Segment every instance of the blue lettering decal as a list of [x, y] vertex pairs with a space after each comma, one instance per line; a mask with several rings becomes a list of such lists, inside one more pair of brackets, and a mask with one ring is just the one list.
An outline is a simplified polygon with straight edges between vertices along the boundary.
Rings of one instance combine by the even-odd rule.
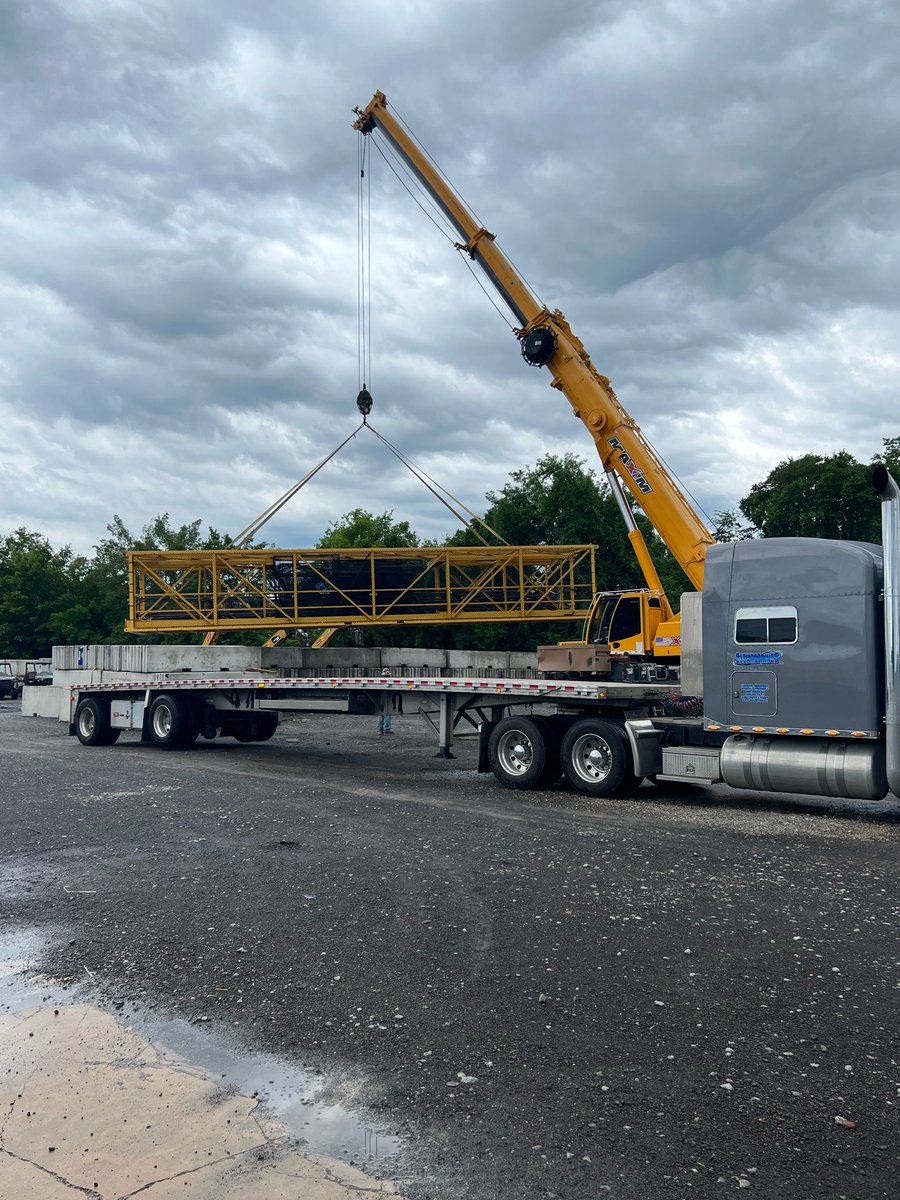
[[776, 665], [782, 662], [782, 652], [778, 651], [770, 652], [738, 652], [734, 654], [733, 666], [762, 665]]
[[769, 685], [760, 683], [742, 683], [739, 688], [740, 694], [740, 702], [748, 704], [768, 704], [769, 700]]

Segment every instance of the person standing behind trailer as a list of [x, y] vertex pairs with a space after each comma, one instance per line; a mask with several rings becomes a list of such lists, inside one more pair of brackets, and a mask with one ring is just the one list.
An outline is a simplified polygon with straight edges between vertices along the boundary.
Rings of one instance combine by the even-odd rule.
[[[392, 719], [392, 711], [395, 697], [390, 691], [384, 691], [381, 697], [381, 710], [378, 720], [378, 735], [393, 735], [393, 730], [391, 729]], [[382, 677], [386, 677], [391, 675], [390, 668], [384, 668], [381, 673]]]

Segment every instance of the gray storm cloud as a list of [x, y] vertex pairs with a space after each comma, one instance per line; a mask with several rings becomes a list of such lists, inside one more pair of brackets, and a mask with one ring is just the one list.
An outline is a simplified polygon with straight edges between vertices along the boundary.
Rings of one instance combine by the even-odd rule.
[[[359, 4], [178, 3], [173, 0], [47, 0], [0, 9], [2, 96], [0, 228], [0, 466], [19, 483], [0, 494], [0, 534], [22, 524], [86, 551], [116, 511], [134, 528], [161, 511], [236, 531], [350, 432], [356, 422], [356, 149], [351, 110], [380, 87], [546, 302], [563, 310], [650, 439], [707, 513], [731, 505], [786, 455], [846, 449], [867, 459], [896, 431], [900, 153], [900, 20], [894, 7], [864, 0], [644, 3]], [[373, 421], [411, 457], [477, 509], [485, 492], [546, 451], [594, 453], [565, 403], [520, 361], [514, 339], [454, 252], [373, 154]], [[358, 505], [405, 518], [425, 537], [449, 533], [447, 516], [371, 439], [359, 436], [268, 534], [288, 545], [314, 541], [331, 520]]]

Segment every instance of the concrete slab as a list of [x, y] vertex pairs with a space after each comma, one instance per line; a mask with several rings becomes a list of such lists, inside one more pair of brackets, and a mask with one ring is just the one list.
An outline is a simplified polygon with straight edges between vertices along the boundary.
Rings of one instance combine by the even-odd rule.
[[146, 1039], [95, 1006], [80, 1004], [37, 1008], [0, 1017], [0, 1113], [0, 1194], [23, 1200], [52, 1200], [77, 1193], [101, 1200], [141, 1194], [151, 1200], [166, 1200], [189, 1193], [193, 1200], [302, 1200], [348, 1200], [363, 1193], [398, 1196], [395, 1186], [333, 1159], [303, 1155], [290, 1133], [275, 1116], [261, 1112], [258, 1099], [224, 1087], [198, 1067]]

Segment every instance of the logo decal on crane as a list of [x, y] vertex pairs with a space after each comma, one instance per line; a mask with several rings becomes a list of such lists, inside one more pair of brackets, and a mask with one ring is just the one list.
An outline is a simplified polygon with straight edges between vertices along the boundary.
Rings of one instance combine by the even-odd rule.
[[620, 458], [623, 465], [634, 481], [639, 491], [643, 494], [651, 493], [654, 489], [647, 481], [642, 471], [634, 462], [630, 455], [626, 452], [618, 438], [614, 436], [609, 439], [609, 444], [620, 452]]

